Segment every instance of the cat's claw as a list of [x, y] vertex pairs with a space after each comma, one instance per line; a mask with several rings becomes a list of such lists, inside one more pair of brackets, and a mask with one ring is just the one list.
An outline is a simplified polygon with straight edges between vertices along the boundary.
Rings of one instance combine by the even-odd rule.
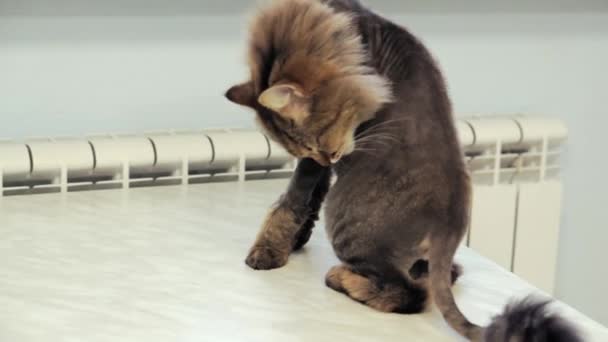
[[269, 270], [279, 268], [283, 266], [287, 263], [288, 257], [288, 253], [284, 253], [278, 250], [271, 248], [263, 246], [254, 246], [251, 250], [248, 256], [245, 261], [247, 265], [253, 269], [258, 270]]

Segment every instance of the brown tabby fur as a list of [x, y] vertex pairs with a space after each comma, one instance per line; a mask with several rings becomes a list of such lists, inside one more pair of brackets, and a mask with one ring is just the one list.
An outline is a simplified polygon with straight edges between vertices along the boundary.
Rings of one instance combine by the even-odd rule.
[[[461, 334], [474, 341], [481, 341], [490, 336], [492, 341], [536, 341], [540, 333], [523, 324], [523, 328], [531, 337], [521, 334], [522, 326], [510, 326], [514, 314], [538, 317], [544, 313], [541, 306], [516, 305], [486, 330], [469, 322], [456, 305], [450, 288], [460, 269], [453, 265], [453, 257], [467, 228], [471, 188], [453, 122], [451, 106], [442, 75], [425, 47], [406, 30], [364, 8], [355, 0], [283, 0], [275, 2], [257, 15], [252, 23], [249, 47], [250, 80], [229, 90], [226, 96], [234, 102], [253, 108], [263, 129], [301, 161], [289, 187], [267, 219], [246, 261], [254, 269], [271, 269], [285, 265], [290, 252], [306, 243], [322, 202], [326, 196], [326, 228], [336, 254], [343, 264], [330, 270], [326, 277], [327, 286], [377, 310], [407, 313], [422, 312], [429, 295], [437, 305], [448, 323]], [[332, 170], [338, 179], [326, 195]]]

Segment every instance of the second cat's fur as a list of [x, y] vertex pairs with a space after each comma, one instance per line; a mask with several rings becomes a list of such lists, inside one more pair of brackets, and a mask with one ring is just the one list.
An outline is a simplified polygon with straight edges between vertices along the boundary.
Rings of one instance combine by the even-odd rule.
[[[271, 211], [247, 259], [247, 264], [256, 269], [268, 269], [284, 266], [291, 252], [306, 243], [322, 202], [326, 196], [326, 227], [333, 247], [342, 264], [331, 269], [325, 278], [328, 286], [380, 311], [411, 313], [422, 312], [431, 297], [449, 324], [462, 335], [474, 341], [578, 341], [574, 332], [563, 320], [545, 313], [545, 304], [526, 300], [511, 307], [486, 329], [469, 322], [456, 306], [450, 286], [460, 271], [453, 263], [453, 257], [467, 228], [471, 196], [471, 187], [453, 122], [451, 107], [442, 75], [425, 47], [406, 30], [364, 8], [356, 1], [282, 0], [259, 12], [252, 25], [249, 54], [250, 80], [228, 90], [227, 97], [232, 101], [255, 109], [260, 126], [293, 155], [302, 159], [288, 190]], [[335, 185], [328, 191], [332, 169], [337, 177]]]

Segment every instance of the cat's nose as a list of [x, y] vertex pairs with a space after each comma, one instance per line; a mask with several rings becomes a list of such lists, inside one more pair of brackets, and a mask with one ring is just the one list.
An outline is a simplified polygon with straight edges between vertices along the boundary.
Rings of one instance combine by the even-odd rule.
[[329, 158], [331, 163], [334, 164], [338, 162], [341, 158], [342, 156], [342, 152], [338, 151], [334, 151], [336, 152], [331, 153], [330, 158]]
[[330, 162], [330, 160], [325, 156], [327, 155], [322, 154], [318, 153], [320, 154], [314, 154], [310, 156], [313, 159], [319, 164], [326, 167], [329, 166]]

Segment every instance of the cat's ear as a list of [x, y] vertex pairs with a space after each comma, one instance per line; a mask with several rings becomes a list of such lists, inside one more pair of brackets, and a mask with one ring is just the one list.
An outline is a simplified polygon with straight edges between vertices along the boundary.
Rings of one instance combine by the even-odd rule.
[[279, 112], [290, 104], [304, 98], [304, 96], [302, 92], [297, 85], [288, 83], [286, 84], [281, 84], [273, 86], [266, 90], [259, 96], [258, 101], [263, 106], [273, 110]]
[[297, 122], [302, 122], [309, 114], [307, 110], [309, 100], [298, 85], [291, 83], [277, 84], [264, 91], [258, 98], [258, 102], [265, 107], [270, 109], [284, 117], [291, 119]]
[[225, 93], [225, 97], [232, 102], [243, 106], [254, 107], [255, 99], [254, 93], [254, 89], [253, 85], [251, 81], [244, 83], [232, 87]]

